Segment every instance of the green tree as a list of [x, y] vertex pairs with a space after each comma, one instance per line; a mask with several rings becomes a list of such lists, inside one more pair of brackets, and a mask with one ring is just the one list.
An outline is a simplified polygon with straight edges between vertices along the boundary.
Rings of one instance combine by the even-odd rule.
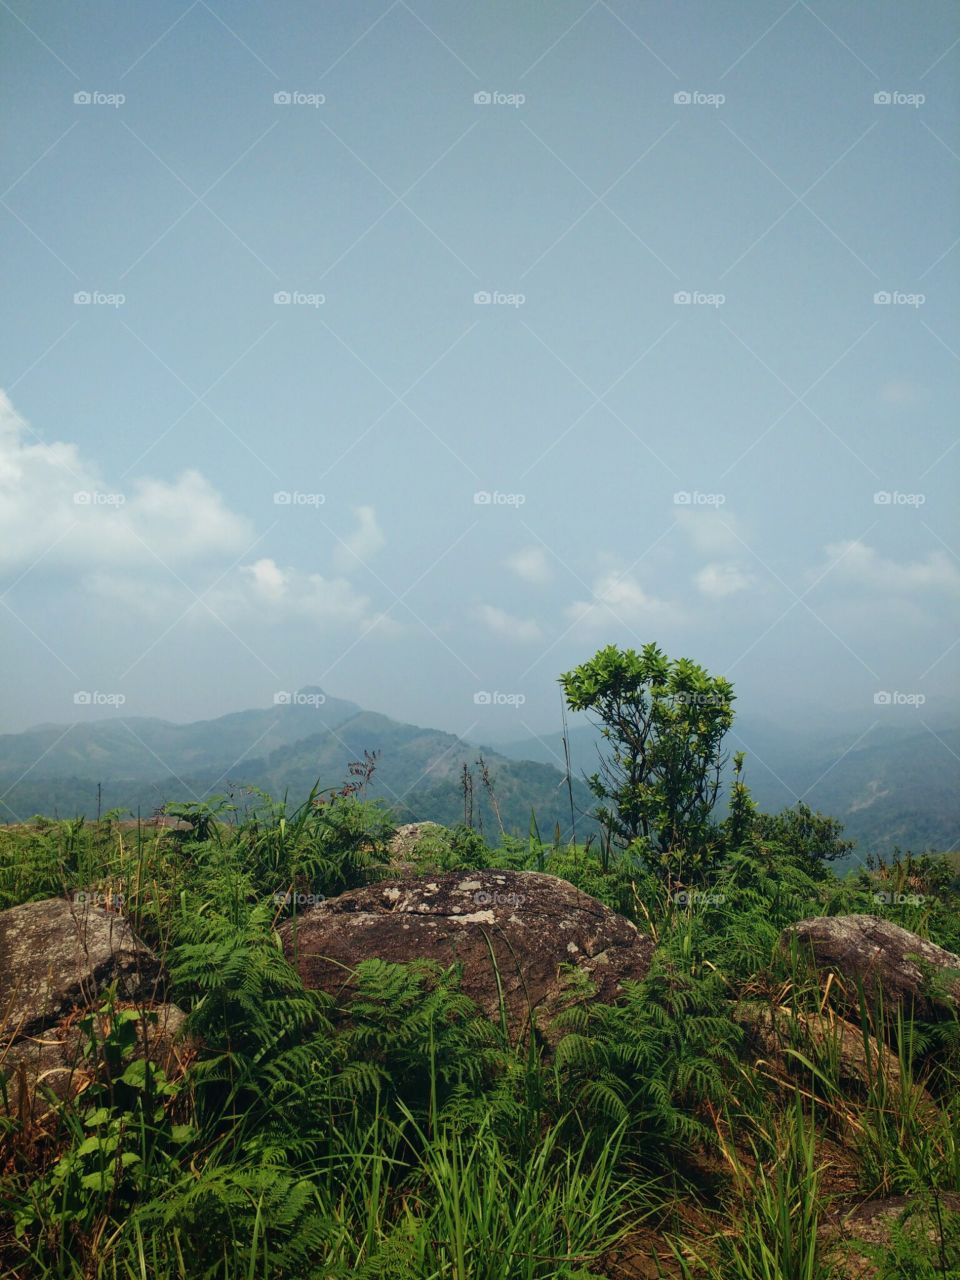
[[727, 759], [722, 742], [733, 721], [733, 685], [686, 658], [671, 660], [652, 642], [638, 652], [609, 645], [585, 663], [559, 677], [569, 708], [593, 713], [598, 718], [601, 735], [610, 745], [610, 754], [601, 755], [600, 771], [587, 780], [600, 803], [595, 815], [616, 843], [625, 846], [636, 841], [647, 860], [665, 870], [683, 868], [687, 873], [706, 867], [720, 849], [720, 831], [711, 821]]
[[800, 800], [795, 806], [774, 815], [756, 814], [753, 819], [749, 839], [788, 857], [809, 874], [822, 875], [825, 863], [841, 857], [854, 847], [855, 841], [842, 839], [843, 827], [841, 822], [827, 815], [814, 811]]

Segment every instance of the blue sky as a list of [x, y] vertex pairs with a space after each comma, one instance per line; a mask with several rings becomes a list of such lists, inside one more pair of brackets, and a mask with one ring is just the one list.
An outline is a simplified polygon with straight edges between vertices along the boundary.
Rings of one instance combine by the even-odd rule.
[[[5, 731], [105, 712], [75, 705], [77, 691], [123, 694], [122, 714], [189, 719], [271, 702], [275, 692], [313, 683], [396, 717], [479, 737], [555, 727], [558, 675], [605, 643], [657, 642], [732, 678], [744, 709], [777, 720], [903, 716], [939, 721], [956, 705], [958, 565], [957, 464], [960, 12], [953, 3], [637, 3], [560, 0], [523, 6], [442, 2], [87, 4], [59, 7], [14, 0], [2, 5], [6, 182], [0, 212], [6, 280], [0, 363], [0, 637]], [[877, 691], [924, 696], [926, 703], [876, 706]], [[476, 705], [477, 691], [522, 695], [522, 704]]]

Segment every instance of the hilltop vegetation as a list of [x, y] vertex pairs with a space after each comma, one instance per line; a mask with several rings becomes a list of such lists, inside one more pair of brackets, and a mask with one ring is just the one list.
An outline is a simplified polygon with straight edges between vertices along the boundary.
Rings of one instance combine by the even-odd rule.
[[[846, 850], [839, 824], [805, 808], [764, 815], [741, 781], [721, 805], [714, 784], [732, 714], [732, 689], [691, 663], [673, 663], [652, 646], [638, 654], [609, 649], [563, 678], [568, 699], [603, 716], [608, 768], [593, 781], [601, 837], [577, 844], [509, 835], [494, 846], [465, 826], [433, 831], [402, 853], [406, 874], [495, 867], [557, 875], [631, 920], [656, 944], [647, 977], [626, 984], [616, 1004], [584, 999], [584, 976], [569, 972], [568, 1000], [546, 1026], [515, 1036], [463, 996], [457, 966], [365, 960], [343, 1002], [307, 987], [278, 944], [278, 930], [307, 903], [396, 875], [390, 842], [397, 818], [363, 792], [363, 776], [295, 807], [255, 794], [235, 813], [226, 802], [177, 805], [178, 829], [131, 827], [110, 813], [98, 822], [42, 820], [0, 830], [0, 908], [82, 893], [117, 906], [168, 973], [167, 996], [187, 1012], [190, 1051], [170, 1074], [136, 1054], [130, 1008], [108, 990], [102, 1023], [88, 1022], [87, 1089], [30, 1123], [14, 1108], [0, 1123], [0, 1277], [381, 1278], [388, 1280], [579, 1280], [671, 1276], [692, 1280], [822, 1280], [850, 1276], [931, 1280], [960, 1275], [960, 1021], [941, 974], [921, 1007], [897, 1006], [817, 968], [783, 930], [810, 917], [874, 916], [960, 952], [960, 879], [948, 860], [932, 856], [886, 863], [839, 879], [830, 867]], [[879, 1243], [847, 1250], [837, 1238], [841, 1212], [894, 1197], [907, 1209]]]

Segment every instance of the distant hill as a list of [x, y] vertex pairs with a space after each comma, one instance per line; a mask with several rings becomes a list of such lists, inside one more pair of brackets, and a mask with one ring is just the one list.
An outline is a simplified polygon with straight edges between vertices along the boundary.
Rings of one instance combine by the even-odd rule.
[[[322, 788], [338, 788], [347, 778], [349, 765], [369, 752], [379, 753], [368, 795], [383, 797], [403, 820], [434, 820], [449, 824], [464, 820], [463, 764], [472, 771], [474, 820], [490, 837], [500, 829], [491, 799], [482, 783], [477, 762], [480, 752], [487, 762], [505, 829], [526, 837], [532, 808], [545, 839], [558, 822], [565, 837], [570, 829], [570, 806], [563, 775], [563, 746], [559, 733], [530, 737], [485, 748], [440, 731], [399, 722], [307, 687], [282, 704], [183, 725], [151, 718], [114, 718], [70, 726], [45, 725], [19, 734], [0, 735], [0, 821], [17, 821], [36, 813], [95, 816], [99, 782], [101, 809], [118, 808], [147, 816], [165, 802], [191, 800], [253, 785], [299, 804], [318, 780]], [[872, 852], [952, 850], [960, 846], [960, 730], [915, 728], [908, 725], [877, 725], [861, 736], [793, 732], [745, 715], [737, 717], [728, 748], [746, 751], [746, 779], [760, 808], [773, 813], [800, 800], [842, 820], [847, 836], [858, 842], [850, 864]], [[596, 771], [599, 736], [594, 728], [580, 724], [570, 731], [577, 836], [597, 830], [588, 814], [594, 805], [582, 774]]]
[[166, 773], [180, 774], [217, 767], [225, 768], [254, 751], [258, 757], [322, 731], [334, 729], [361, 710], [356, 703], [326, 696], [321, 689], [307, 688], [289, 696], [291, 701], [263, 709], [241, 711], [210, 720], [178, 724], [155, 718], [125, 718], [121, 716], [70, 725], [45, 725], [16, 734], [0, 734], [0, 779], [28, 772], [31, 779], [57, 779], [77, 775], [102, 781], [119, 778], [151, 780]]
[[[451, 825], [464, 820], [462, 769], [466, 763], [473, 781], [473, 820], [491, 838], [500, 830], [493, 800], [482, 781], [477, 761], [482, 749], [505, 830], [526, 837], [532, 809], [545, 839], [551, 837], [558, 822], [566, 839], [571, 825], [570, 803], [562, 772], [544, 763], [511, 759], [465, 742], [451, 734], [398, 722], [334, 698], [315, 704], [299, 703], [182, 725], [148, 719], [79, 725], [64, 733], [64, 726], [50, 726], [0, 738], [0, 791], [5, 821], [21, 820], [35, 813], [96, 816], [98, 782], [102, 812], [115, 807], [147, 816], [164, 803], [238, 792], [252, 785], [299, 805], [318, 781], [322, 789], [339, 788], [348, 777], [349, 765], [374, 751], [378, 755], [367, 796], [383, 798], [403, 821], [433, 820]], [[587, 786], [576, 780], [573, 789], [578, 838], [596, 827], [585, 815], [592, 806]], [[301, 690], [300, 698], [323, 696], [318, 690]], [[32, 770], [31, 754], [47, 753]]]
[[[857, 849], [845, 862], [850, 865], [870, 852], [889, 854], [893, 849], [950, 851], [960, 847], [960, 730], [878, 726], [860, 737], [853, 731], [846, 736], [790, 733], [746, 716], [738, 717], [728, 740], [729, 750], [746, 752], [745, 776], [755, 800], [764, 811], [776, 812], [800, 800], [843, 821], [846, 836], [857, 841]], [[560, 733], [498, 743], [497, 750], [507, 757], [558, 763], [564, 759]], [[596, 771], [599, 736], [592, 727], [576, 726], [569, 734], [572, 767], [577, 778]]]

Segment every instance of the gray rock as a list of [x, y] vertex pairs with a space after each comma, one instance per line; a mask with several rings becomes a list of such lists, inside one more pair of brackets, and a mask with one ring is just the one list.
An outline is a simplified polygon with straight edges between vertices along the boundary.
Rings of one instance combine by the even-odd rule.
[[127, 919], [82, 901], [69, 901], [57, 898], [25, 904], [0, 912], [0, 1046], [45, 1031], [76, 1006], [87, 1007], [115, 980], [122, 999], [136, 1000], [153, 998], [157, 994], [160, 964], [154, 954], [134, 936]]
[[[88, 1037], [75, 1017], [33, 1036], [22, 1038], [0, 1052], [0, 1090], [0, 1114], [6, 1113], [26, 1125], [41, 1119], [60, 1101], [72, 1099], [94, 1079], [93, 1064], [82, 1052]], [[137, 1021], [138, 1057], [145, 1057], [164, 1070], [168, 1078], [176, 1076], [193, 1051], [191, 1047], [179, 1038], [186, 1016], [175, 1004], [161, 1004], [150, 1009], [147, 1016]], [[99, 1033], [101, 1040], [109, 1030], [106, 1016], [100, 1022]]]
[[[938, 1228], [933, 1206], [910, 1196], [897, 1196], [868, 1201], [851, 1209], [830, 1214], [818, 1231], [823, 1260], [836, 1280], [876, 1280], [882, 1271], [876, 1255], [883, 1256], [892, 1244], [895, 1229], [902, 1229], [916, 1247], [925, 1248], [929, 1257], [935, 1257], [938, 1250]], [[956, 1213], [960, 1210], [960, 1196], [950, 1193], [942, 1197], [941, 1212]], [[957, 1273], [952, 1267], [947, 1274], [954, 1277]]]
[[615, 1001], [624, 980], [641, 980], [649, 970], [654, 943], [633, 924], [564, 880], [544, 874], [486, 869], [397, 879], [350, 891], [309, 910], [280, 928], [284, 949], [308, 987], [321, 989], [341, 1000], [350, 998], [355, 966], [373, 956], [396, 964], [426, 959], [448, 966], [458, 961], [462, 967], [462, 989], [494, 1022], [499, 1022], [498, 972], [511, 1034], [523, 1034], [533, 1013], [542, 1034], [565, 999], [560, 967], [570, 963], [591, 979], [602, 1002]]
[[[858, 978], [862, 983], [867, 996], [872, 1003], [881, 993], [885, 1006], [892, 1008], [900, 1004], [912, 1006], [917, 1014], [926, 1018], [941, 1016], [951, 1007], [960, 1005], [960, 957], [891, 922], [869, 915], [853, 915], [810, 918], [788, 927], [782, 935], [781, 944], [785, 949], [795, 940], [821, 973], [833, 972], [842, 982], [848, 1004], [856, 1002]], [[934, 975], [943, 992], [938, 996], [930, 992], [925, 969]]]

